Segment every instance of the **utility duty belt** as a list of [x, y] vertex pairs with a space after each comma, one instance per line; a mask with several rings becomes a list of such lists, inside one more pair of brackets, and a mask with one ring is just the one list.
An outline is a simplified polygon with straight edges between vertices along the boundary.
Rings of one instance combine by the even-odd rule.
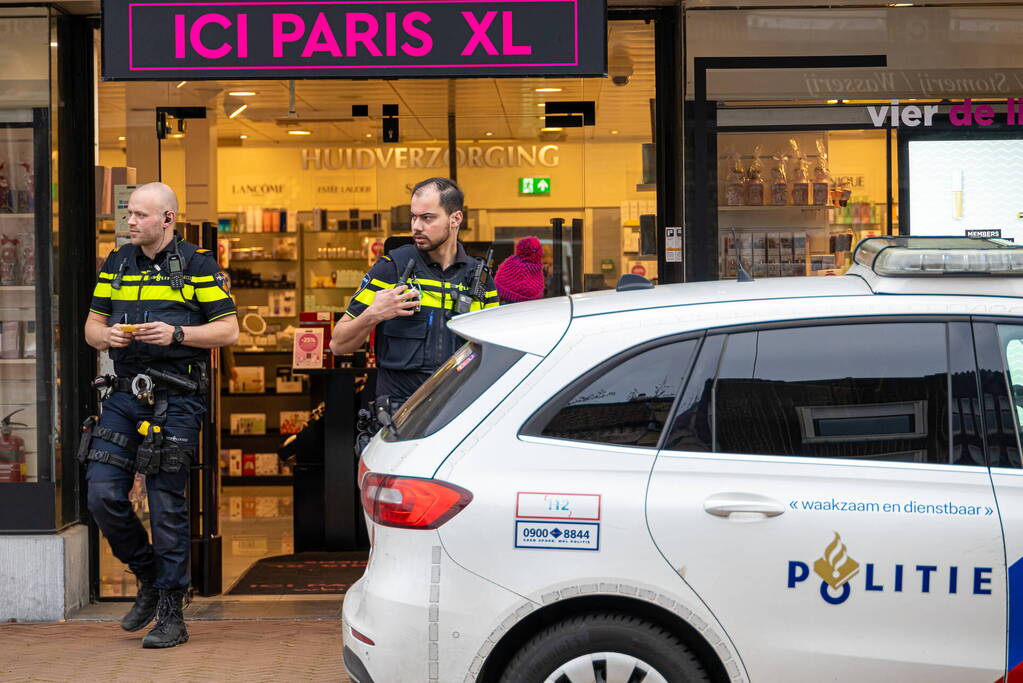
[[[163, 471], [174, 473], [190, 463], [194, 448], [182, 446], [165, 437], [164, 429], [170, 396], [205, 394], [208, 384], [205, 365], [196, 364], [196, 378], [175, 373], [161, 371], [150, 368], [134, 377], [100, 376], [93, 381], [93, 385], [100, 393], [100, 400], [104, 401], [114, 392], [131, 393], [142, 405], [153, 406], [153, 417], [138, 423], [135, 434], [127, 435], [98, 425], [98, 418], [92, 415], [83, 422], [81, 438], [77, 455], [80, 462], [94, 461], [111, 464], [127, 471], [150, 475]], [[99, 438], [129, 450], [136, 449], [135, 459], [107, 451], [90, 447], [93, 438]]]

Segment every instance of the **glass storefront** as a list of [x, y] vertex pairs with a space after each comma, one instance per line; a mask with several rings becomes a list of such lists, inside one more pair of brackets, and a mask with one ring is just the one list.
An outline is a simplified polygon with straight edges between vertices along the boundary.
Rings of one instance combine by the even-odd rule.
[[[493, 245], [495, 267], [511, 254], [517, 239], [534, 234], [543, 242], [548, 296], [613, 287], [622, 273], [633, 272], [657, 279], [655, 161], [653, 131], [655, 87], [654, 24], [639, 19], [609, 22], [609, 53], [615, 78], [401, 79], [397, 80], [227, 81], [98, 84], [97, 264], [124, 239], [123, 206], [132, 185], [159, 179], [177, 189], [184, 224], [215, 223], [220, 261], [228, 270], [242, 328], [238, 345], [221, 353], [225, 369], [220, 401], [219, 519], [223, 542], [223, 586], [226, 591], [254, 560], [301, 550], [292, 534], [295, 507], [292, 470], [276, 456], [282, 441], [301, 426], [315, 407], [308, 379], [292, 372], [292, 344], [300, 313], [340, 314], [389, 239], [409, 235], [409, 190], [418, 180], [450, 174], [449, 127], [454, 126], [456, 175], [466, 197], [467, 214], [460, 240], [480, 258]], [[134, 583], [102, 542], [99, 566], [100, 596], [132, 595]], [[547, 125], [545, 104], [557, 102], [592, 103], [595, 121], [581, 126]], [[553, 219], [563, 219], [561, 283], [555, 281]], [[151, 121], [156, 107], [169, 111], [167, 134], [157, 142]], [[206, 120], [175, 117], [186, 105], [206, 108]], [[386, 142], [384, 131], [396, 106], [397, 142]], [[137, 490], [132, 500], [145, 520], [145, 497]], [[137, 113], [139, 100], [148, 108], [143, 117]]]

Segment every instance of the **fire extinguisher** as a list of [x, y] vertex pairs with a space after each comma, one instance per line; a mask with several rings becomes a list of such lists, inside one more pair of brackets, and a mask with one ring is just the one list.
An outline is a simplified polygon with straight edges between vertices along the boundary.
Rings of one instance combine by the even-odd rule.
[[25, 481], [26, 455], [24, 438], [13, 433], [13, 426], [29, 426], [23, 423], [14, 422], [10, 419], [17, 413], [25, 409], [20, 408], [0, 419], [0, 481], [15, 482]]

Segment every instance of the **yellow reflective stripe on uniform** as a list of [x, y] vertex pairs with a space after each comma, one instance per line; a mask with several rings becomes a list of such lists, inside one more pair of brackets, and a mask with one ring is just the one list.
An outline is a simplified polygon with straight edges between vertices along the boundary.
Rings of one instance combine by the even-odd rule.
[[218, 301], [231, 298], [230, 295], [219, 287], [213, 286], [211, 287], [205, 287], [195, 288], [195, 295], [198, 301], [202, 303], [206, 303]]
[[112, 273], [100, 272], [98, 276], [100, 280], [101, 279], [111, 280], [116, 276]]
[[107, 312], [104, 312], [96, 310], [97, 309], [89, 308], [90, 312], [95, 313], [104, 317], [109, 317], [111, 313]]
[[100, 282], [96, 284], [93, 294], [94, 297], [99, 298], [110, 298], [112, 290], [111, 284]]
[[365, 288], [363, 288], [354, 298], [354, 300], [367, 306], [372, 305], [375, 295], [375, 291]]
[[375, 286], [379, 289], [390, 289], [396, 286], [394, 283], [389, 283], [375, 279], [373, 279], [367, 284]]
[[487, 298], [496, 298], [498, 297], [498, 293], [496, 290], [486, 291], [485, 296]]
[[209, 318], [207, 322], [211, 322], [230, 315], [237, 315], [237, 311], [232, 310]]
[[190, 285], [186, 285], [180, 290], [174, 290], [170, 286], [154, 285], [142, 285], [140, 295], [139, 286], [122, 286], [120, 290], [112, 290], [110, 295], [113, 300], [151, 300], [188, 301], [194, 298], [195, 288]]
[[191, 276], [191, 280], [193, 283], [214, 282], [215, 277], [211, 275], [209, 276]]
[[[420, 301], [421, 307], [440, 309], [444, 308], [449, 309], [454, 309], [454, 299], [448, 295], [443, 297], [438, 293], [423, 289]], [[442, 305], [442, 297], [444, 304], [446, 305]]]

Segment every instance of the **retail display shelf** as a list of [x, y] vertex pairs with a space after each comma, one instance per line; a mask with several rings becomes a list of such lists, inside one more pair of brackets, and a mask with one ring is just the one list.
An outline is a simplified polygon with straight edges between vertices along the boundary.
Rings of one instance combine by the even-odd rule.
[[115, 216], [111, 213], [96, 213], [96, 220], [113, 220]]
[[279, 288], [275, 287], [232, 287], [231, 290], [232, 292], [237, 291], [294, 291], [298, 288], [294, 287]]
[[287, 258], [233, 258], [229, 267], [249, 263], [272, 263], [283, 262], [290, 263], [292, 262], [297, 263], [298, 259], [294, 258], [289, 259]]
[[5, 292], [34, 292], [37, 288], [33, 285], [6, 285], [4, 286], [0, 286], [0, 291]]
[[0, 218], [34, 218], [36, 214], [32, 213], [0, 213]]
[[283, 354], [292, 355], [293, 351], [289, 349], [280, 350], [276, 349], [266, 349], [252, 350], [245, 348], [241, 348], [232, 350], [235, 355], [247, 355], [270, 354]]
[[290, 436], [286, 434], [282, 435], [278, 429], [267, 429], [265, 434], [233, 434], [228, 430], [222, 430], [221, 433], [222, 438], [271, 438], [269, 437], [279, 438], [283, 436]]
[[361, 257], [348, 257], [326, 258], [306, 258], [305, 262], [332, 262], [345, 261], [366, 262], [368, 258], [363, 256]]
[[304, 233], [309, 234], [323, 234], [328, 235], [351, 234], [369, 235], [378, 234], [383, 234], [383, 230], [379, 229], [372, 230], [303, 230]]
[[718, 206], [717, 209], [722, 212], [744, 212], [755, 211], [757, 212], [766, 210], [771, 211], [790, 211], [794, 210], [809, 211], [834, 210], [835, 207], [831, 205], [761, 205], [757, 206], [753, 205], [745, 205], [741, 206]]
[[301, 397], [308, 396], [308, 392], [288, 392], [280, 393], [270, 390], [263, 392], [225, 392], [221, 393], [221, 398], [238, 397], [251, 397], [255, 396], [264, 397]]
[[221, 484], [226, 486], [237, 485], [253, 486], [268, 485], [291, 485], [293, 481], [293, 477], [289, 475], [265, 476], [231, 476], [223, 475], [221, 478]]
[[32, 358], [19, 358], [17, 359], [0, 359], [0, 365], [28, 365], [36, 363], [36, 359]]

